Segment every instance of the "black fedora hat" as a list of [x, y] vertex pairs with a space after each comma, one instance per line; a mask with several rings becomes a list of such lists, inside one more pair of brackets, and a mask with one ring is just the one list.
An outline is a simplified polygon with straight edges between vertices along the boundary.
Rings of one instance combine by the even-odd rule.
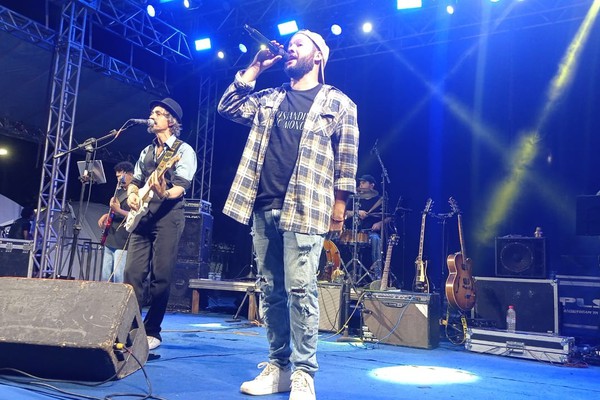
[[181, 106], [177, 102], [171, 98], [166, 97], [162, 100], [155, 100], [150, 103], [150, 107], [153, 108], [156, 106], [160, 106], [164, 108], [172, 115], [173, 115], [180, 124], [182, 120], [183, 112]]

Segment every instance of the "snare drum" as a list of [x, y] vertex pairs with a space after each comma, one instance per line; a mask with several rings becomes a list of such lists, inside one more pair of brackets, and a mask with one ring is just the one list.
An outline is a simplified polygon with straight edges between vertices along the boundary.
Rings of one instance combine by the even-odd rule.
[[335, 271], [340, 269], [342, 261], [341, 258], [340, 253], [336, 245], [330, 240], [325, 240], [323, 245], [323, 249], [321, 255], [317, 277], [318, 281], [323, 281], [332, 282], [332, 275]]
[[365, 245], [369, 243], [369, 238], [368, 233], [364, 232], [356, 232], [356, 242], [354, 239], [353, 231], [350, 229], [348, 229], [343, 231], [340, 235], [340, 243], [347, 245], [356, 243], [359, 244], [365, 244]]

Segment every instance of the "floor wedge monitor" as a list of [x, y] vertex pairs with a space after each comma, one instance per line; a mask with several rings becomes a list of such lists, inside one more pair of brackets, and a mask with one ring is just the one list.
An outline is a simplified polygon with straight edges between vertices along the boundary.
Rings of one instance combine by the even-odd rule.
[[148, 356], [148, 343], [136, 298], [132, 286], [116, 283], [50, 279], [2, 277], [0, 281], [0, 368], [12, 368], [39, 377], [71, 380], [94, 381], [123, 378], [142, 367]]

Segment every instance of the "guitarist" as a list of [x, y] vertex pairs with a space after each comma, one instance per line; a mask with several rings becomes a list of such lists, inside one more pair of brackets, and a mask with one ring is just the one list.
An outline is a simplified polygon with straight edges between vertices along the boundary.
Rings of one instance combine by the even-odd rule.
[[[148, 204], [148, 211], [133, 230], [130, 236], [124, 276], [124, 282], [133, 285], [139, 305], [143, 307], [144, 289], [143, 281], [148, 277], [150, 301], [149, 308], [144, 319], [149, 348], [153, 350], [161, 344], [161, 327], [167, 307], [173, 269], [176, 263], [179, 240], [185, 224], [183, 205], [183, 196], [190, 187], [197, 167], [196, 154], [192, 147], [178, 139], [181, 131], [182, 107], [171, 98], [151, 102], [150, 118], [155, 124], [147, 129], [154, 138], [152, 143], [143, 149], [134, 167], [133, 179], [127, 190], [128, 196], [127, 203], [133, 211], [138, 212], [144, 205], [144, 195], [140, 196], [144, 192], [153, 194]], [[172, 159], [178, 157], [178, 161], [163, 174], [154, 174], [155, 170], [164, 170], [164, 166]]]
[[123, 274], [127, 252], [125, 247], [127, 240], [128, 234], [121, 224], [128, 214], [129, 210], [127, 203], [127, 188], [131, 182], [133, 177], [134, 167], [130, 162], [124, 161], [115, 165], [114, 169], [117, 180], [117, 188], [114, 195], [110, 201], [110, 211], [102, 215], [98, 221], [98, 225], [103, 231], [104, 249], [103, 262], [101, 276], [101, 281], [109, 281], [112, 275], [112, 282], [123, 282]]

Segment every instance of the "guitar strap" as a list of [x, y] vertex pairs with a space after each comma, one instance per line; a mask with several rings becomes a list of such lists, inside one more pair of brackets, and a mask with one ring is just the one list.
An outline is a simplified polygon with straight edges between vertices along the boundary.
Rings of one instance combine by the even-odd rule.
[[178, 139], [176, 139], [172, 147], [170, 147], [165, 151], [161, 155], [157, 161], [158, 161], [158, 165], [157, 165], [156, 169], [159, 169], [165, 166], [168, 161], [175, 155], [182, 143], [182, 141]]

